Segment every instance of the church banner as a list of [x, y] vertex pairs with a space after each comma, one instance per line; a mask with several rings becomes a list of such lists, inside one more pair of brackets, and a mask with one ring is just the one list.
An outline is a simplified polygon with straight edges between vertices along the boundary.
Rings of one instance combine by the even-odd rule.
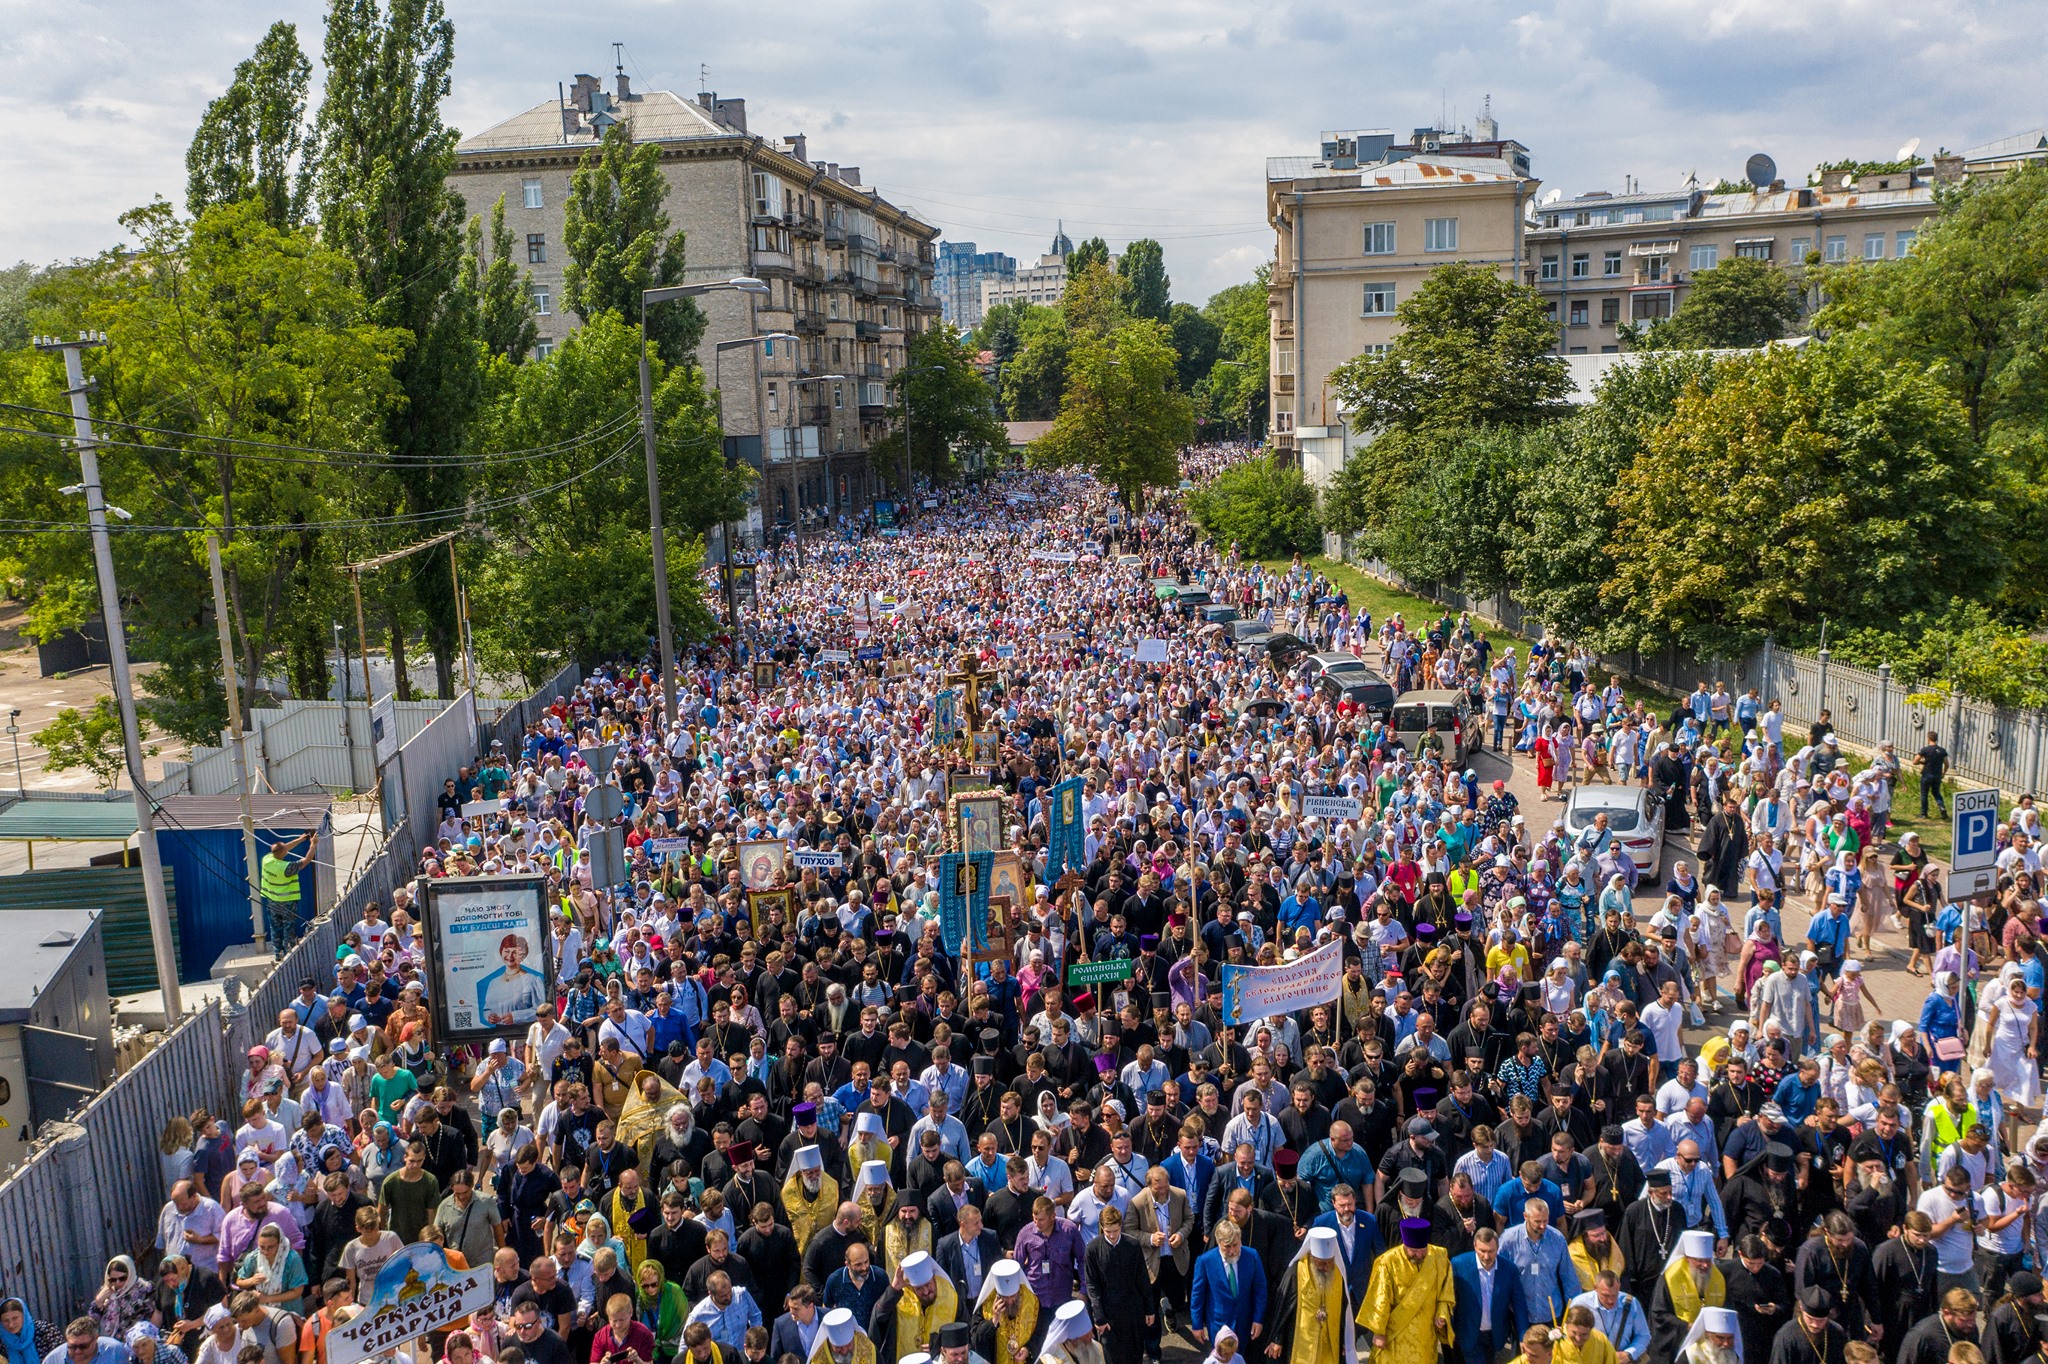
[[1248, 1020], [1272, 1017], [1336, 1000], [1340, 990], [1343, 966], [1343, 942], [1337, 939], [1293, 962], [1275, 967], [1244, 967], [1226, 963], [1220, 971], [1222, 1021], [1237, 1026]]
[[1084, 782], [1082, 778], [1074, 777], [1056, 784], [1050, 791], [1048, 816], [1049, 842], [1046, 881], [1055, 884], [1066, 871], [1082, 872], [1086, 865]]

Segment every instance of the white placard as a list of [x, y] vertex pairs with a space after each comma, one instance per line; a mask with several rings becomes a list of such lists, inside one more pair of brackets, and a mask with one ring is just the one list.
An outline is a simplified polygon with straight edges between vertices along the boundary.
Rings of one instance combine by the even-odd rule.
[[1142, 663], [1164, 663], [1168, 661], [1168, 642], [1164, 639], [1143, 639], [1137, 646], [1134, 656], [1136, 661]]
[[492, 800], [481, 800], [466, 802], [461, 806], [461, 815], [464, 820], [481, 819], [505, 810], [508, 803], [504, 798]]
[[844, 859], [841, 853], [835, 850], [796, 849], [793, 855], [795, 867], [799, 870], [837, 871], [844, 867]]
[[394, 694], [372, 700], [370, 708], [370, 724], [375, 764], [380, 767], [396, 755], [400, 745], [395, 709], [396, 699]]
[[1361, 799], [1349, 797], [1311, 795], [1303, 797], [1303, 814], [1309, 817], [1337, 820], [1357, 820], [1363, 817], [1363, 803]]
[[818, 657], [820, 662], [845, 664], [851, 662], [852, 657], [850, 651], [839, 649], [824, 649], [819, 652]]

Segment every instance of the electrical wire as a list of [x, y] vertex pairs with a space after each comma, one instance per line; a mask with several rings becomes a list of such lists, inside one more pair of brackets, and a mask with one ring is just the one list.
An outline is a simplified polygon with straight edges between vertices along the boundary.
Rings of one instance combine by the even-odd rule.
[[[226, 457], [263, 462], [322, 465], [336, 459], [352, 461], [358, 467], [414, 470], [441, 467], [465, 467], [481, 462], [525, 462], [550, 457], [605, 439], [638, 416], [635, 408], [624, 409], [588, 432], [548, 445], [453, 458], [432, 457], [399, 461], [373, 452], [306, 446], [241, 437], [215, 436], [94, 416], [94, 426], [163, 436], [203, 446], [212, 444], [249, 447], [267, 451], [284, 451], [325, 457], [317, 460], [267, 454], [234, 454]], [[71, 413], [0, 401], [0, 409], [71, 421]], [[153, 443], [114, 440], [95, 435], [95, 444], [108, 447], [161, 451], [171, 448]], [[0, 431], [67, 441], [73, 439], [68, 433], [1, 425]]]

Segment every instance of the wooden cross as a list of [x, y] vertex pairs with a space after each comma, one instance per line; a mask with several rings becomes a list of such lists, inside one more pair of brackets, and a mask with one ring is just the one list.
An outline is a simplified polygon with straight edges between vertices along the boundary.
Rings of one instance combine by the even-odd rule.
[[983, 717], [979, 702], [979, 689], [983, 676], [978, 656], [972, 652], [963, 652], [959, 660], [960, 672], [946, 675], [946, 683], [962, 688], [966, 732], [970, 735], [981, 730]]

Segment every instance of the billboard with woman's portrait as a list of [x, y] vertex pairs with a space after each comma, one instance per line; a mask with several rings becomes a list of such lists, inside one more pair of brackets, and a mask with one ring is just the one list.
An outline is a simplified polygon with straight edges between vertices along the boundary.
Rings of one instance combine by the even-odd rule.
[[539, 876], [482, 876], [426, 880], [422, 902], [427, 959], [426, 971], [441, 1037], [450, 1040], [523, 1036], [541, 1005], [551, 1001], [552, 966], [545, 881]]

